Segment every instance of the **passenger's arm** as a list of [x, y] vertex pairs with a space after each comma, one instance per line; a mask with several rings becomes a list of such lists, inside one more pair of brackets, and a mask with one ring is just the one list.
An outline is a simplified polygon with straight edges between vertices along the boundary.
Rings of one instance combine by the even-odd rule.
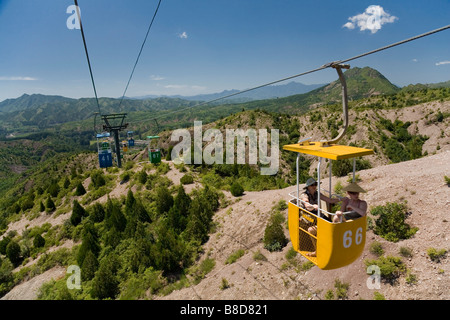
[[361, 201], [361, 207], [359, 208], [354, 207], [350, 206], [347, 206], [347, 208], [351, 209], [353, 211], [357, 212], [359, 215], [364, 216], [366, 215], [367, 211], [367, 202], [365, 201]]

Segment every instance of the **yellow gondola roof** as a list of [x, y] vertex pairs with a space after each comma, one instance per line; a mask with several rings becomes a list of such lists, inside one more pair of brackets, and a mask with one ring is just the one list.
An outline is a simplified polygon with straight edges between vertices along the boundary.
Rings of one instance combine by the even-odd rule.
[[324, 146], [319, 142], [308, 142], [301, 144], [295, 144], [285, 145], [283, 148], [284, 150], [316, 156], [333, 160], [339, 160], [358, 157], [372, 154], [375, 152], [373, 150], [349, 146], [334, 144]]

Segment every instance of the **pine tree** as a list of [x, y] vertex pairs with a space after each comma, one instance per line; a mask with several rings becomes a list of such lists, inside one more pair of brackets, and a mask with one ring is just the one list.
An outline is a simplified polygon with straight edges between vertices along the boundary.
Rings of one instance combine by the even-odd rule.
[[184, 261], [186, 257], [186, 247], [185, 243], [175, 231], [170, 228], [166, 223], [162, 223], [158, 231], [158, 239], [155, 245], [155, 249], [152, 256], [153, 260], [157, 269], [163, 270], [165, 272], [172, 272], [179, 271], [182, 267]]
[[133, 209], [136, 202], [136, 200], [134, 197], [133, 192], [129, 188], [127, 195], [127, 197], [125, 203], [125, 211], [127, 215], [133, 214], [132, 213]]
[[45, 243], [45, 239], [39, 234], [37, 234], [34, 239], [33, 242], [33, 246], [36, 248], [44, 247]]
[[47, 190], [49, 194], [53, 197], [57, 197], [58, 194], [60, 190], [60, 188], [56, 181], [52, 181], [52, 182], [48, 188]]
[[201, 196], [196, 196], [192, 201], [189, 213], [188, 221], [185, 233], [189, 240], [200, 241], [198, 242], [202, 243], [206, 242], [208, 238], [208, 234], [210, 227], [212, 215], [213, 213], [210, 208]]
[[171, 226], [171, 227], [180, 232], [182, 232], [186, 228], [187, 222], [187, 218], [189, 214], [189, 210], [191, 205], [191, 198], [186, 194], [184, 189], [181, 184], [178, 189], [178, 192], [174, 200], [174, 205], [170, 209], [168, 213], [168, 222]]
[[76, 226], [83, 220], [81, 219], [87, 215], [85, 209], [81, 206], [77, 200], [74, 200], [73, 203], [73, 207], [72, 214], [70, 218], [72, 225]]
[[84, 226], [82, 237], [82, 243], [78, 251], [77, 258], [77, 262], [79, 266], [83, 265], [85, 259], [89, 252], [93, 253], [96, 258], [100, 252], [99, 238], [95, 227], [92, 222], [88, 221]]
[[157, 188], [157, 197], [156, 199], [157, 213], [161, 215], [162, 214], [168, 212], [173, 205], [173, 198], [166, 186], [161, 186]]
[[119, 282], [116, 276], [117, 269], [116, 271], [115, 265], [117, 262], [115, 258], [111, 256], [106, 257], [101, 261], [100, 266], [93, 279], [92, 283], [92, 287], [91, 296], [98, 299], [115, 299], [119, 292]]
[[120, 207], [120, 204], [116, 203], [109, 198], [108, 199], [106, 206], [105, 216], [106, 224], [107, 228], [110, 229], [114, 228], [117, 232], [121, 232], [125, 230], [126, 225], [127, 221], [125, 216], [123, 214]]
[[48, 212], [48, 213], [52, 212], [56, 210], [56, 207], [53, 201], [50, 196], [51, 195], [49, 195], [46, 202], [46, 212]]
[[70, 181], [68, 177], [66, 176], [64, 180], [63, 185], [64, 189], [67, 189], [70, 185]]
[[187, 213], [189, 210], [191, 202], [191, 199], [189, 195], [187, 195], [182, 185], [180, 185], [178, 189], [178, 192], [174, 200], [174, 207], [178, 208], [181, 212], [183, 214], [187, 217]]
[[88, 252], [83, 262], [81, 270], [81, 277], [83, 281], [88, 281], [94, 278], [95, 274], [99, 267], [99, 263], [96, 257], [92, 252], [93, 251], [88, 251]]
[[93, 222], [97, 222], [98, 223], [103, 221], [105, 217], [105, 211], [101, 203], [97, 202], [90, 208], [90, 217]]
[[81, 180], [77, 185], [75, 193], [76, 196], [80, 196], [85, 194], [86, 192], [86, 191], [84, 187], [81, 182]]

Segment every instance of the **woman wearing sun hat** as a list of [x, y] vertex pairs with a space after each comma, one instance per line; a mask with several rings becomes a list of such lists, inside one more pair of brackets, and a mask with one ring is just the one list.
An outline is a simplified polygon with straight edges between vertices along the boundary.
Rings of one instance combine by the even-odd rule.
[[336, 211], [336, 214], [333, 218], [333, 222], [344, 222], [347, 220], [353, 220], [365, 216], [367, 211], [367, 202], [363, 200], [359, 199], [359, 194], [367, 192], [356, 183], [352, 182], [342, 189], [345, 191], [347, 191], [348, 197], [342, 198], [341, 211]]
[[[318, 215], [318, 197], [317, 188], [318, 182], [313, 178], [309, 178], [306, 182], [304, 189], [305, 191], [301, 194], [300, 198], [302, 201], [304, 208], [316, 215]], [[320, 199], [328, 203], [335, 204], [341, 200], [334, 198], [330, 198], [320, 193]]]

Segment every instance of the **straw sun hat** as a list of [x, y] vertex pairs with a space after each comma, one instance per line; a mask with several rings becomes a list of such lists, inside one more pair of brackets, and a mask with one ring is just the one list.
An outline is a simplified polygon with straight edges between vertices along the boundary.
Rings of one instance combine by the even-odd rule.
[[366, 193], [367, 191], [362, 188], [356, 183], [352, 182], [353, 183], [350, 183], [342, 189], [343, 191], [352, 192], [362, 193]]

